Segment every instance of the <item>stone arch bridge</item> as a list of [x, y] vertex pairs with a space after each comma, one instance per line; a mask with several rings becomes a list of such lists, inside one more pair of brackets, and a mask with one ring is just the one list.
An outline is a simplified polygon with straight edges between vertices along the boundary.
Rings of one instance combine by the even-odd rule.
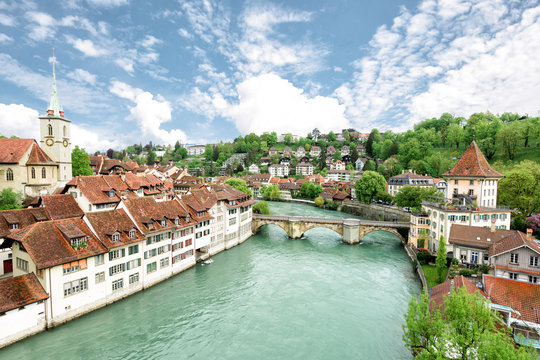
[[314, 218], [298, 216], [282, 216], [253, 214], [252, 229], [255, 234], [263, 225], [272, 224], [281, 227], [291, 239], [298, 239], [302, 237], [306, 231], [315, 228], [329, 228], [342, 236], [344, 242], [350, 244], [358, 244], [364, 236], [371, 232], [380, 230], [389, 232], [395, 235], [404, 243], [406, 243], [406, 239], [404, 234], [400, 233], [399, 229], [410, 229], [410, 223], [376, 221], [353, 219], [342, 219]]

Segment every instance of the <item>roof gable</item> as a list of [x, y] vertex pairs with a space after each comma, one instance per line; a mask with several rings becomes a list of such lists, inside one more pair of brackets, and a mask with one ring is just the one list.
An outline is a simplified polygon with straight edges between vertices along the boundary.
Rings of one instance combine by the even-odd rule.
[[0, 140], [0, 163], [19, 163], [24, 155], [25, 155], [31, 146], [36, 142], [32, 139], [12, 139], [4, 138]]
[[445, 177], [480, 177], [501, 178], [504, 176], [491, 167], [478, 147], [475, 141], [473, 141], [455, 166], [447, 172], [442, 175]]

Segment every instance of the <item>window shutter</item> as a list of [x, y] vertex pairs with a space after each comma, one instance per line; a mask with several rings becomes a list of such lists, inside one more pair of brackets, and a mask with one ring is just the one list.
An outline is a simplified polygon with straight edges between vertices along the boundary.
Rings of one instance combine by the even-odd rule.
[[151, 237], [148, 237], [147, 241], [147, 245], [150, 245], [151, 243]]
[[168, 245], [168, 251], [172, 250], [171, 249], [171, 245], [169, 243]]
[[129, 270], [130, 270], [130, 262], [128, 262], [124, 265], [126, 265], [126, 269]]
[[467, 221], [469, 221], [469, 216], [466, 217]]
[[113, 255], [110, 251], [109, 254], [109, 261], [112, 261], [113, 258], [112, 257]]
[[144, 258], [147, 259], [148, 257], [148, 251], [144, 252]]
[[125, 248], [123, 248], [122, 251], [122, 257], [126, 256], [125, 255]]
[[113, 268], [111, 267], [110, 266], [109, 271], [110, 276], [114, 275], [113, 274]]
[[140, 258], [136, 259], [138, 260], [138, 266], [141, 266], [141, 259]]

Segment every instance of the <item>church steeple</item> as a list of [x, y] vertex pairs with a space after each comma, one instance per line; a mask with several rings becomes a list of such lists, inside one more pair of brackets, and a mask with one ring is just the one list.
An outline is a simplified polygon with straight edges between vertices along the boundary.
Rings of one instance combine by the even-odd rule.
[[56, 85], [55, 68], [55, 64], [54, 47], [53, 49], [53, 59], [52, 66], [53, 74], [52, 87], [50, 104], [47, 113], [49, 115], [64, 117], [64, 113], [63, 109], [60, 104], [58, 97], [57, 89]]

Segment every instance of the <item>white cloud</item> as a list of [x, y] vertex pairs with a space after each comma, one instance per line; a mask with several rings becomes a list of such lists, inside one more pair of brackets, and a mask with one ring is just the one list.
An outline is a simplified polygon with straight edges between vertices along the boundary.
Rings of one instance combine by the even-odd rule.
[[134, 72], [134, 64], [132, 60], [127, 58], [120, 58], [115, 60], [115, 63], [127, 72], [131, 74]]
[[96, 81], [96, 75], [92, 74], [85, 70], [81, 69], [77, 69], [67, 74], [67, 76], [81, 83], [87, 83], [91, 85], [95, 85]]
[[79, 124], [72, 123], [71, 126], [72, 144], [84, 149], [88, 152], [92, 153], [99, 150], [109, 149], [110, 148], [117, 149], [125, 146], [127, 143], [121, 143], [118, 138], [113, 136], [111, 140], [108, 136], [104, 136], [104, 134], [108, 134], [107, 130], [103, 129], [97, 129], [94, 127], [90, 128]]
[[142, 46], [146, 48], [152, 48], [154, 45], [163, 43], [163, 41], [151, 35], [148, 35], [140, 42], [141, 46]]
[[345, 128], [349, 125], [344, 115], [345, 108], [334, 98], [320, 96], [310, 97], [303, 93], [302, 89], [297, 88], [288, 81], [274, 74], [265, 74], [245, 80], [237, 86], [239, 103], [228, 107], [221, 103], [222, 113], [233, 121], [240, 132], [245, 134], [250, 132], [261, 133], [265, 131], [286, 131], [300, 135], [304, 135], [316, 127], [324, 131], [335, 129]]
[[130, 112], [128, 119], [135, 120], [143, 136], [147, 138], [151, 138], [163, 144], [174, 144], [177, 140], [182, 143], [186, 143], [187, 137], [185, 133], [179, 129], [166, 130], [160, 127], [164, 124], [171, 121], [172, 117], [172, 109], [170, 103], [158, 95], [156, 98], [150, 93], [138, 88], [134, 88], [127, 84], [119, 81], [115, 81], [111, 83], [110, 92], [135, 104], [129, 108]]
[[9, 43], [13, 41], [13, 38], [2, 33], [0, 33], [0, 44], [5, 44]]
[[0, 135], [9, 137], [13, 135], [22, 138], [33, 138], [39, 140], [39, 121], [38, 119], [39, 115], [38, 111], [20, 104], [0, 104]]
[[193, 35], [188, 32], [185, 28], [182, 28], [178, 29], [178, 34], [183, 37], [187, 39], [192, 39], [193, 37]]
[[2, 25], [11, 27], [16, 25], [17, 23], [14, 17], [9, 16], [3, 13], [0, 13], [0, 24]]
[[104, 49], [95, 46], [91, 40], [87, 39], [83, 40], [69, 36], [65, 38], [73, 47], [81, 52], [86, 56], [91, 57], [96, 57], [108, 54], [108, 51]]
[[85, 0], [91, 5], [102, 7], [107, 7], [107, 8], [111, 7], [115, 7], [129, 4], [129, 0]]
[[54, 36], [56, 31], [55, 19], [48, 14], [41, 12], [36, 12], [32, 11], [27, 13], [26, 12], [26, 16], [31, 23], [28, 26], [30, 31], [28, 35], [31, 39], [37, 41], [41, 41], [45, 40]]

